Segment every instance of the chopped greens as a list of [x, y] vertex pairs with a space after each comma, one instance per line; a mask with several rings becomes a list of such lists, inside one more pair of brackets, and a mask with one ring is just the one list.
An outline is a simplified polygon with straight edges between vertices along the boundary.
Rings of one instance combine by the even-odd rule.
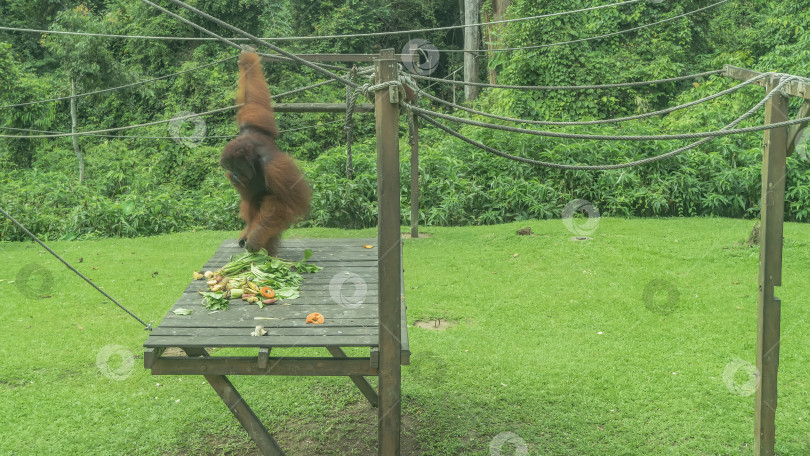
[[[235, 257], [231, 257], [228, 263], [218, 270], [213, 272], [209, 271], [204, 274], [210, 291], [200, 292], [203, 296], [203, 305], [211, 310], [228, 309], [228, 300], [240, 298], [250, 303], [255, 303], [261, 308], [282, 299], [297, 299], [300, 295], [300, 287], [304, 279], [301, 273], [313, 273], [319, 271], [321, 267], [306, 262], [312, 255], [312, 249], [305, 249], [304, 258], [297, 262], [291, 262], [270, 256], [263, 250], [257, 253], [248, 252]], [[263, 300], [259, 290], [265, 287], [270, 288], [275, 294], [274, 299]], [[195, 278], [201, 275], [195, 273]]]

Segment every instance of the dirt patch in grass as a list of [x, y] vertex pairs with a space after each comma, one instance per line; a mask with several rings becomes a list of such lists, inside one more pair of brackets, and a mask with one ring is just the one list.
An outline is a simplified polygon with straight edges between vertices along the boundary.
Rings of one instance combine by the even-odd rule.
[[[435, 236], [431, 233], [425, 232], [419, 232], [418, 235], [417, 239], [425, 238], [429, 238]], [[403, 239], [412, 239], [410, 231], [406, 233], [401, 233]]]
[[[289, 456], [306, 455], [341, 455], [372, 456], [377, 455], [377, 409], [372, 407], [366, 402], [356, 402], [325, 416], [297, 417], [289, 418], [280, 429], [268, 429], [283, 451]], [[260, 456], [262, 454], [247, 434], [240, 428], [236, 435], [210, 435], [203, 437], [203, 441], [191, 445], [176, 453], [165, 453], [184, 456], [199, 455]], [[416, 424], [407, 414], [402, 415], [401, 454], [404, 456], [421, 454], [421, 446], [416, 437]]]
[[440, 318], [438, 319], [434, 319], [423, 321], [419, 320], [414, 323], [414, 326], [425, 329], [432, 330], [444, 330], [456, 325], [458, 323]]

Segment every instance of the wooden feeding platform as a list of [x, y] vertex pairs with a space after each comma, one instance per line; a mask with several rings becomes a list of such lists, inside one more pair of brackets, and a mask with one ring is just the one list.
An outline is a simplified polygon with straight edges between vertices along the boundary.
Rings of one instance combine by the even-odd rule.
[[[378, 406], [378, 395], [363, 376], [379, 376], [379, 332], [381, 328], [379, 314], [379, 247], [376, 239], [353, 239], [296, 239], [283, 241], [278, 257], [293, 261], [303, 258], [305, 249], [312, 249], [312, 255], [307, 262], [323, 267], [319, 272], [305, 274], [299, 298], [281, 301], [263, 308], [238, 300], [230, 300], [229, 309], [214, 312], [204, 307], [199, 292], [207, 289], [205, 280], [192, 281], [145, 342], [144, 365], [154, 375], [204, 375], [257, 444], [264, 454], [284, 454], [269, 433], [227, 379], [226, 375], [274, 375], [349, 376], [373, 406]], [[201, 270], [216, 270], [225, 265], [231, 257], [244, 253], [235, 240], [225, 240]], [[400, 299], [400, 328], [396, 338], [399, 342], [401, 364], [408, 364], [410, 355], [408, 340], [404, 299]], [[278, 348], [323, 347], [325, 356], [283, 356]], [[255, 354], [250, 356], [210, 356], [208, 348], [255, 348]], [[347, 356], [341, 347], [368, 347], [368, 356]], [[313, 312], [321, 313], [325, 319], [324, 324], [306, 324], [306, 316]], [[188, 356], [166, 356], [169, 348], [182, 349]], [[256, 326], [263, 326], [268, 334], [261, 336], [251, 336]], [[176, 315], [173, 311], [179, 308], [192, 309], [191, 315]], [[401, 284], [403, 271], [400, 265], [399, 279]]]

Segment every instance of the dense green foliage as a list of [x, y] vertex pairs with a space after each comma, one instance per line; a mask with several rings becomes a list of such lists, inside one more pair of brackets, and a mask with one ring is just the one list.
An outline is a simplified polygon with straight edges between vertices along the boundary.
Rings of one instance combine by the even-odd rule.
[[[236, 130], [231, 111], [204, 117], [208, 133], [200, 145], [172, 141], [164, 124], [78, 139], [87, 166], [85, 182], [78, 184], [76, 158], [69, 138], [0, 139], [0, 181], [3, 206], [40, 236], [67, 239], [106, 236], [138, 236], [200, 228], [238, 229], [238, 197], [217, 166], [220, 148]], [[574, 198], [589, 199], [605, 214], [628, 216], [758, 216], [762, 133], [718, 138], [683, 156], [636, 168], [605, 172], [566, 172], [532, 167], [489, 155], [431, 128], [422, 128], [420, 135], [420, 222], [432, 225], [488, 224], [526, 219], [558, 217], [563, 206]], [[810, 76], [810, 0], [772, 3], [761, 0], [734, 0], [710, 10], [631, 33], [567, 45], [485, 54], [481, 77], [493, 69], [500, 83], [566, 85], [657, 79], [720, 68], [724, 64]], [[0, 31], [0, 106], [67, 96], [73, 79], [80, 93], [186, 70], [234, 56], [236, 51], [212, 41], [122, 39]], [[354, 122], [354, 180], [345, 176], [345, 139], [340, 114], [282, 114], [277, 117], [284, 133], [278, 145], [299, 159], [315, 190], [312, 213], [302, 226], [370, 227], [376, 223], [376, 166], [372, 117], [357, 113]], [[276, 3], [197, 1], [196, 6], [260, 36], [304, 36], [412, 29], [458, 24], [457, 2], [403, 0], [388, 2], [290, 0]], [[563, 120], [598, 119], [647, 112], [704, 97], [737, 83], [718, 75], [701, 80], [612, 90], [546, 91], [484, 90], [474, 105], [481, 110], [530, 119]], [[201, 112], [232, 105], [237, 71], [233, 59], [200, 70], [130, 88], [78, 98], [79, 130], [95, 130], [168, 119], [186, 111]], [[200, 36], [198, 32], [134, 0], [82, 3], [14, 0], [0, 5], [4, 26], [152, 36]], [[704, 0], [678, 2], [641, 2], [582, 13], [508, 24], [495, 29], [499, 47], [520, 47], [586, 38], [663, 20], [708, 5]], [[615, 163], [662, 154], [685, 142], [603, 142], [550, 139], [464, 127], [464, 134], [513, 154], [563, 163]], [[717, 129], [739, 116], [763, 96], [761, 87], [747, 87], [734, 95], [660, 118], [611, 126], [557, 128], [561, 131], [615, 134], [656, 134]], [[459, 29], [424, 34], [280, 42], [294, 52], [369, 53], [388, 46], [400, 50], [410, 38], [424, 37], [441, 49], [459, 49], [462, 39]], [[70, 130], [69, 100], [0, 109], [0, 133], [12, 135]], [[787, 220], [810, 221], [810, 165], [805, 142], [789, 160]], [[323, 80], [322, 76], [288, 63], [265, 65], [272, 92], [279, 93]], [[519, 17], [590, 6], [577, 1], [516, 0], [507, 13]], [[346, 91], [336, 83], [282, 99], [282, 101], [342, 102]], [[403, 221], [410, 221], [407, 126], [401, 123]], [[458, 69], [461, 54], [443, 52], [435, 77]], [[22, 234], [6, 220], [0, 222], [0, 239], [21, 239]], [[451, 100], [450, 86], [426, 84], [429, 92]], [[195, 125], [185, 122], [181, 134], [190, 136]], [[761, 124], [761, 112], [742, 125]], [[212, 27], [227, 37], [233, 33]]]

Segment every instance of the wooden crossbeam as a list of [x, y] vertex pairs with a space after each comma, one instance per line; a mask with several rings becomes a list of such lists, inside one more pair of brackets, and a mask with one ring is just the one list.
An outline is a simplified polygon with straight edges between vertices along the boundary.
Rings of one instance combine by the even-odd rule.
[[[805, 99], [810, 99], [810, 81], [805, 79], [792, 81], [783, 86], [784, 93], [793, 96]], [[743, 81], [749, 80], [764, 73], [729, 65], [724, 65], [724, 76]], [[753, 83], [764, 87], [771, 82], [771, 78], [763, 78]]]
[[256, 356], [242, 357], [208, 357], [204, 359], [194, 359], [179, 357], [169, 357], [163, 356], [153, 361], [151, 370], [153, 375], [206, 375], [210, 374], [225, 375], [280, 375], [303, 376], [366, 376], [377, 375], [377, 370], [371, 366], [369, 358], [297, 357], [269, 357], [264, 367], [260, 367]]
[[[376, 54], [336, 54], [314, 53], [312, 54], [296, 54], [296, 56], [304, 60], [312, 62], [373, 62], [378, 55]], [[398, 54], [393, 57], [400, 62], [419, 62], [419, 56], [416, 52], [411, 54]], [[262, 62], [268, 62], [289, 61], [289, 58], [282, 56], [277, 56], [265, 55], [261, 57]]]

